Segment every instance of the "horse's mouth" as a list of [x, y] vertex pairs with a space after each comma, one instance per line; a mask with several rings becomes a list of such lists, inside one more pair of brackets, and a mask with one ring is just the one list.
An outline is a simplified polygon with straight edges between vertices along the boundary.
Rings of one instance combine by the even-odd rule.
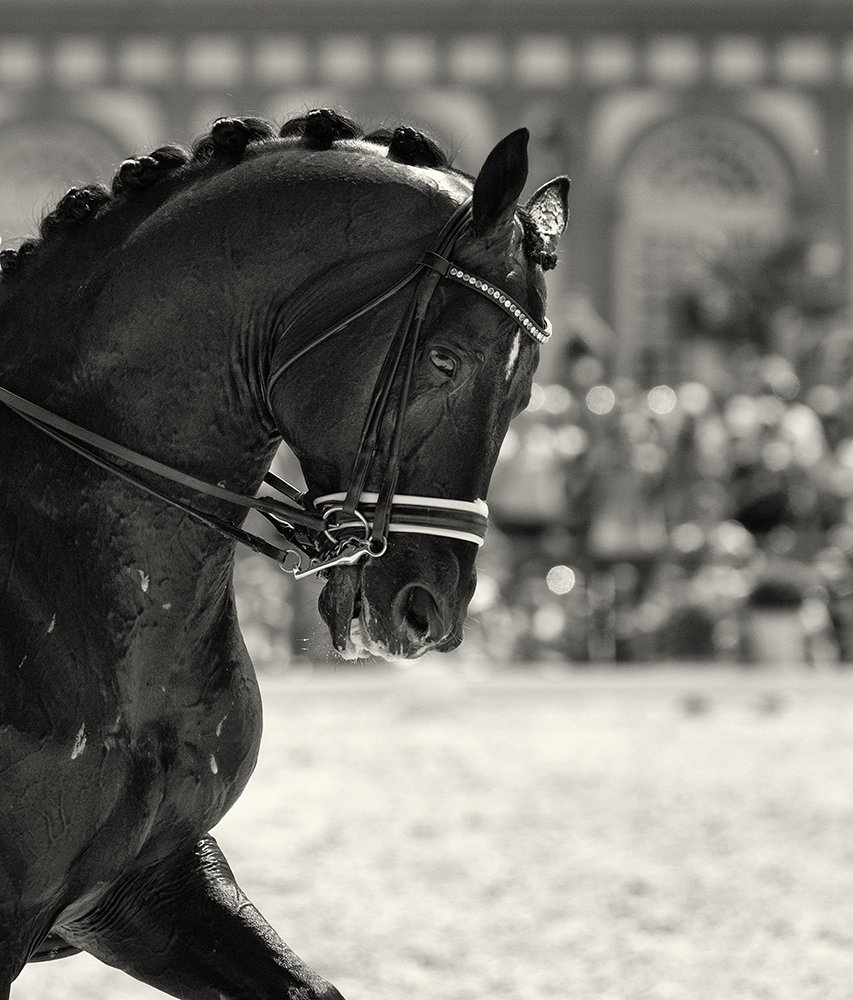
[[328, 580], [320, 595], [319, 604], [320, 612], [328, 627], [334, 649], [345, 661], [378, 656], [387, 656], [388, 652], [371, 640], [368, 625], [370, 610], [362, 594], [360, 570], [356, 567], [343, 567], [329, 573]]
[[333, 632], [333, 643], [337, 652], [345, 660], [352, 660], [376, 657], [384, 657], [388, 655], [388, 651], [371, 639], [368, 623], [370, 618], [370, 609], [359, 590], [356, 594], [354, 602], [349, 614], [349, 626], [343, 633], [343, 645], [339, 644]]
[[340, 567], [331, 571], [319, 599], [319, 610], [329, 629], [333, 647], [344, 660], [371, 658], [416, 658], [431, 650], [445, 651], [455, 648], [461, 640], [447, 622], [437, 621], [436, 600], [424, 586], [410, 584], [395, 595], [386, 614], [382, 615], [366, 596], [362, 570], [358, 567]]
[[[334, 649], [342, 655], [346, 655], [354, 616], [360, 618], [361, 606], [359, 573], [355, 567], [344, 567], [328, 574], [327, 581], [320, 594], [318, 606], [321, 616], [327, 624]], [[350, 655], [344, 658], [356, 658]]]

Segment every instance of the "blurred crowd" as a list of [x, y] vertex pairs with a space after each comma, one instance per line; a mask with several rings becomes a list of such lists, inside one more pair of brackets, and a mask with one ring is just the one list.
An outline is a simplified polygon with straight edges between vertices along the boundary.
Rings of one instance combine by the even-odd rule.
[[796, 375], [783, 358], [769, 354], [744, 367], [741, 383], [722, 396], [696, 380], [644, 391], [628, 382], [593, 385], [583, 394], [559, 385], [536, 387], [531, 405], [511, 429], [500, 458], [491, 495], [491, 510], [497, 536], [481, 561], [481, 584], [473, 614], [486, 624], [481, 636], [502, 634], [496, 648], [511, 649], [511, 659], [626, 660], [705, 659], [837, 662], [853, 658], [853, 394], [822, 385], [802, 396]]
[[[466, 635], [465, 656], [496, 663], [718, 660], [833, 665], [853, 661], [853, 327], [838, 289], [839, 260], [825, 245], [798, 240], [758, 259], [725, 261], [675, 304], [683, 332], [673, 350], [673, 370], [688, 374], [646, 389], [627, 379], [608, 379], [608, 330], [587, 301], [579, 296], [568, 319], [578, 336], [567, 344], [555, 384], [535, 385], [529, 408], [512, 424], [499, 458], [490, 492], [490, 533], [478, 559], [479, 580]], [[271, 602], [265, 634], [271, 657], [324, 658], [324, 641], [301, 600], [282, 634], [282, 599], [260, 585], [243, 596], [250, 634], [253, 626], [251, 602]]]
[[627, 379], [607, 380], [609, 341], [588, 303], [582, 301], [572, 310], [579, 339], [593, 342], [593, 353], [569, 346], [558, 384], [535, 388], [530, 407], [511, 428], [497, 467], [490, 503], [503, 550], [483, 569], [491, 581], [482, 592], [483, 638], [497, 630], [490, 618], [503, 620], [503, 645], [516, 660], [635, 661], [692, 659], [831, 664], [853, 661], [853, 329], [841, 289], [841, 256], [831, 243], [793, 237], [765, 254], [726, 255], [671, 304], [677, 334], [671, 344], [672, 383], [643, 388]]

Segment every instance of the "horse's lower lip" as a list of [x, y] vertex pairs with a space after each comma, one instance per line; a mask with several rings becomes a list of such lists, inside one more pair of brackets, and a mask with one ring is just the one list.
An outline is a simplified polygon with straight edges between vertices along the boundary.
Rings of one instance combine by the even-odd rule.
[[358, 570], [354, 567], [342, 567], [330, 575], [319, 597], [319, 610], [329, 630], [333, 646], [340, 653], [345, 652], [350, 637], [353, 618], [358, 617], [361, 601], [360, 583]]

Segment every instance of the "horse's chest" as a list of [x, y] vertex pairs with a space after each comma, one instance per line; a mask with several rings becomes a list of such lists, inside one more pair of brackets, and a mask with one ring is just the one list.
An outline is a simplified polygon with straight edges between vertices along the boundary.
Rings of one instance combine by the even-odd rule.
[[82, 895], [109, 884], [138, 859], [164, 856], [179, 846], [195, 842], [214, 825], [239, 795], [254, 767], [260, 735], [260, 713], [256, 685], [240, 675], [231, 684], [213, 691], [201, 687], [194, 703], [158, 688], [160, 697], [111, 704], [109, 715], [75, 702], [73, 689], [68, 689], [68, 716], [48, 741], [9, 727], [0, 728], [0, 865], [0, 890], [3, 885], [3, 843], [15, 845], [12, 856], [26, 858], [31, 890], [48, 896], [73, 888]]
[[204, 832], [218, 820], [240, 793], [255, 765], [260, 734], [260, 713], [255, 691], [226, 689], [215, 695], [202, 692], [196, 701], [188, 703], [186, 698], [176, 698], [163, 690], [160, 705], [127, 736], [124, 749], [131, 769], [140, 781], [155, 791], [157, 799], [154, 828], [189, 827]]

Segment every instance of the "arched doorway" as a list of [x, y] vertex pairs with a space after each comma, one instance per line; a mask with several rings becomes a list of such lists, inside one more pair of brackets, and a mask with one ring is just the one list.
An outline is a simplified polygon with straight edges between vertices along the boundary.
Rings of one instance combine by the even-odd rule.
[[625, 163], [618, 188], [619, 216], [615, 231], [614, 265], [615, 319], [617, 342], [616, 373], [647, 386], [681, 378], [679, 344], [683, 334], [677, 303], [708, 263], [727, 253], [759, 252], [781, 237], [790, 219], [793, 184], [791, 173], [779, 152], [763, 134], [743, 122], [726, 116], [709, 114], [676, 119], [655, 127], [639, 141]]

